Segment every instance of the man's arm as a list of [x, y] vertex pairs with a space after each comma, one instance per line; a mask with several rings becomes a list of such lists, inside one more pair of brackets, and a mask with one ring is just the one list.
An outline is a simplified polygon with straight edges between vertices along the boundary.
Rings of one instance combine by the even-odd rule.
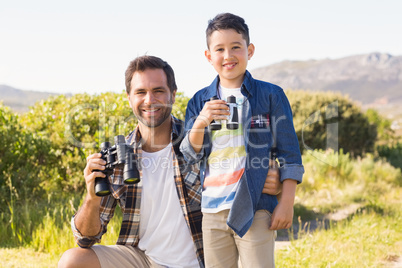
[[75, 237], [78, 241], [83, 238], [87, 238], [87, 240], [94, 240], [89, 243], [86, 242], [85, 245], [78, 242], [80, 246], [91, 246], [97, 239], [93, 237], [99, 234], [101, 230], [100, 210], [101, 202], [102, 197], [96, 196], [94, 188], [95, 188], [95, 177], [106, 177], [102, 172], [98, 171], [93, 172], [93, 170], [105, 170], [105, 161], [101, 159], [101, 153], [95, 153], [97, 154], [90, 155], [87, 159], [87, 164], [84, 170], [84, 175], [86, 184], [87, 192], [84, 202], [82, 206], [74, 217], [72, 223]]

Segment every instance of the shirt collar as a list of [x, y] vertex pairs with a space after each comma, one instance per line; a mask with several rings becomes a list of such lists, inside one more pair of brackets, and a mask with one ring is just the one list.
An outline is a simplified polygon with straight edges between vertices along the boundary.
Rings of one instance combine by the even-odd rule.
[[[202, 99], [204, 101], [209, 101], [211, 97], [217, 96], [217, 91], [219, 84], [220, 79], [218, 74], [216, 77], [209, 87], [207, 87], [203, 94]], [[246, 70], [244, 79], [241, 88], [242, 94], [246, 96], [251, 96], [253, 95], [252, 88], [252, 81], [253, 79], [250, 73]]]
[[[175, 140], [182, 138], [184, 134], [184, 130], [183, 132], [184, 127], [183, 122], [172, 115], [171, 116], [171, 127], [172, 131], [171, 136], [171, 142], [173, 141], [175, 145]], [[141, 141], [141, 134], [139, 130], [139, 126], [137, 124], [137, 126], [133, 132], [133, 134], [128, 137], [129, 144], [131, 145], [135, 144], [136, 146], [134, 147], [138, 147], [141, 146], [140, 139]]]

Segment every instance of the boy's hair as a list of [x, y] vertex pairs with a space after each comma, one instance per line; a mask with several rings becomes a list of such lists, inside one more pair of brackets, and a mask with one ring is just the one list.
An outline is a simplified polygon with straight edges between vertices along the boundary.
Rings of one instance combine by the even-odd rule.
[[162, 69], [167, 77], [167, 84], [169, 88], [171, 93], [177, 90], [177, 86], [175, 80], [174, 72], [171, 66], [160, 58], [153, 56], [144, 55], [136, 58], [132, 61], [130, 63], [125, 73], [125, 80], [126, 90], [127, 94], [130, 94], [131, 88], [131, 81], [133, 76], [135, 72], [142, 72], [148, 69]]
[[250, 44], [249, 30], [247, 24], [246, 24], [244, 19], [236, 15], [229, 13], [222, 13], [217, 15], [211, 20], [209, 20], [207, 29], [206, 30], [207, 46], [209, 49], [209, 39], [213, 32], [219, 30], [224, 30], [231, 29], [242, 35], [246, 42], [247, 46]]

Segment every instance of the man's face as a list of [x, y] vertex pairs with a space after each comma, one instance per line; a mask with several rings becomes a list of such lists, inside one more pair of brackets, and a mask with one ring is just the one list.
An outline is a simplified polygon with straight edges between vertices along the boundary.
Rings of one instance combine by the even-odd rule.
[[155, 128], [160, 126], [164, 123], [167, 122], [170, 115], [175, 98], [175, 91], [171, 93], [169, 88], [168, 88], [166, 75], [162, 69], [147, 69], [142, 72], [135, 72], [131, 81], [131, 90], [128, 96], [129, 102], [134, 114], [138, 119], [140, 124], [150, 128]]

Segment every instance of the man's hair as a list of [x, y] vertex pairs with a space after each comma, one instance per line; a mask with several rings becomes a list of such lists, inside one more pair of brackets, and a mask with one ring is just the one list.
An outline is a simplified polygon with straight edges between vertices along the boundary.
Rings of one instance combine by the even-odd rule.
[[206, 28], [206, 33], [207, 45], [209, 49], [209, 39], [212, 34], [214, 31], [225, 30], [231, 29], [242, 35], [246, 42], [247, 46], [250, 44], [249, 30], [247, 24], [246, 24], [244, 19], [236, 15], [229, 13], [222, 13], [217, 15], [211, 20], [209, 20], [207, 30]]
[[131, 81], [133, 76], [135, 72], [142, 72], [148, 69], [162, 69], [166, 75], [167, 79], [167, 84], [171, 92], [172, 93], [177, 90], [177, 86], [175, 80], [174, 72], [172, 68], [168, 63], [157, 57], [153, 56], [144, 55], [136, 58], [132, 61], [130, 63], [125, 73], [125, 78], [126, 90], [127, 94], [130, 94], [131, 88]]

